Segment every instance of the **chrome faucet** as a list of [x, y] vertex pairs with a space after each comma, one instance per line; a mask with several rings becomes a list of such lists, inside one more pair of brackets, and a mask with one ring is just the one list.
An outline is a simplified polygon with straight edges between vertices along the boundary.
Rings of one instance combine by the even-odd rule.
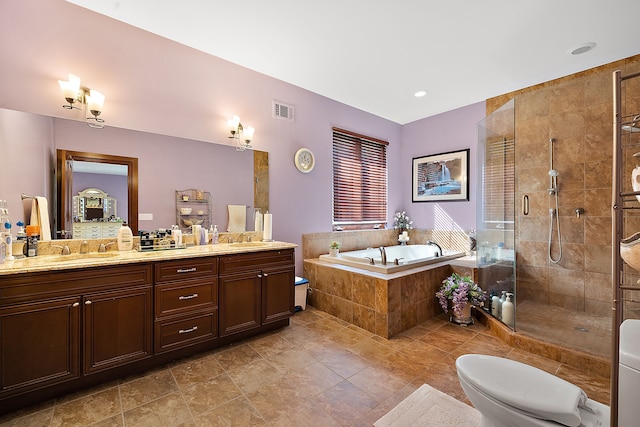
[[387, 260], [385, 248], [384, 247], [380, 247], [379, 249], [381, 254], [381, 259], [382, 265], [386, 265], [387, 264]]
[[116, 242], [110, 242], [108, 243], [101, 243], [99, 247], [98, 252], [102, 253], [107, 251], [107, 249], [106, 248], [111, 245], [118, 243]]
[[439, 250], [439, 255], [436, 251], [436, 256], [443, 256], [443, 251], [441, 246], [435, 242], [431, 241], [427, 241], [426, 244], [428, 245], [432, 245], [436, 246]]
[[80, 249], [80, 254], [87, 254], [89, 251], [89, 245], [88, 241], [84, 240], [81, 244]]
[[70, 250], [68, 246], [66, 245], [62, 246], [54, 244], [53, 244], [50, 246], [61, 249], [61, 255], [70, 255]]

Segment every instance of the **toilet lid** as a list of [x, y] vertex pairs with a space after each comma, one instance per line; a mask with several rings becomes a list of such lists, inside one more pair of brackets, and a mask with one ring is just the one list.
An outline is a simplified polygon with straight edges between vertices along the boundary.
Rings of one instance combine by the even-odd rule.
[[585, 393], [578, 387], [549, 373], [522, 363], [507, 359], [483, 355], [472, 354], [461, 356], [456, 360], [457, 371], [478, 390], [494, 399], [512, 407], [519, 409], [539, 418], [554, 421], [569, 426], [580, 426], [581, 418], [577, 403], [587, 399]]
[[620, 327], [620, 348], [619, 357], [620, 363], [636, 370], [640, 370], [640, 320], [636, 319], [628, 319], [623, 321]]

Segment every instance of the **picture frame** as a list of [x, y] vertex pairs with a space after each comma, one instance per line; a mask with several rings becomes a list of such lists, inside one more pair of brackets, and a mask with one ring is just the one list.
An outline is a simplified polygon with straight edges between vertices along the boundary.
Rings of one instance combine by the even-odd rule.
[[470, 149], [460, 150], [412, 158], [412, 202], [469, 201], [469, 157]]

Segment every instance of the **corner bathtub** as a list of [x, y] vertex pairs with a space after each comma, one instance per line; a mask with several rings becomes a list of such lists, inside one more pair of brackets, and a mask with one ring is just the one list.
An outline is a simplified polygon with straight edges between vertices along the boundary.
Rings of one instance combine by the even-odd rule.
[[[464, 252], [449, 251], [445, 250], [442, 256], [437, 256], [438, 250], [435, 245], [403, 245], [389, 246], [385, 247], [387, 261], [386, 265], [382, 265], [381, 254], [379, 248], [371, 248], [340, 253], [336, 256], [332, 256], [327, 254], [319, 256], [320, 260], [331, 263], [339, 264], [381, 273], [392, 273], [427, 265], [465, 256]], [[369, 258], [373, 258], [374, 264], [372, 265]], [[393, 264], [396, 259], [398, 260], [398, 265]]]

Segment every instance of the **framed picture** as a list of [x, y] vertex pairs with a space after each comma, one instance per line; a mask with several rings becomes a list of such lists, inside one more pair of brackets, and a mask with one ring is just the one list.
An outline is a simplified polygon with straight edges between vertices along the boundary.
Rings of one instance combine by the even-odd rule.
[[469, 168], [469, 149], [462, 150], [414, 158], [413, 157], [412, 176], [413, 185], [412, 202], [457, 201], [469, 201], [469, 184], [468, 180]]

